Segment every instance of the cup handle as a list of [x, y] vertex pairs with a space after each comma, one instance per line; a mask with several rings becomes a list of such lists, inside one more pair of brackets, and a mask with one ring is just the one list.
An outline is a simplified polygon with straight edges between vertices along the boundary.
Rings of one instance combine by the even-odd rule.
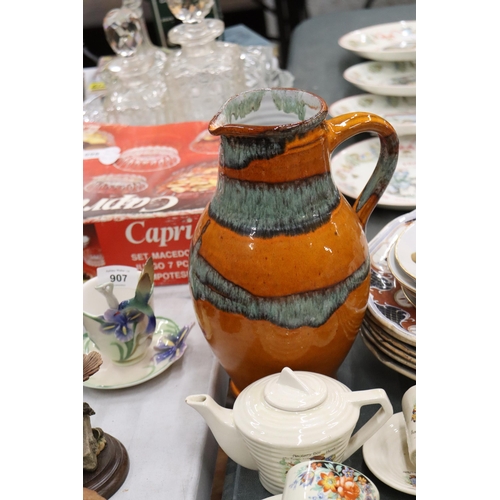
[[393, 408], [384, 389], [372, 389], [370, 390], [360, 391], [349, 393], [346, 399], [350, 403], [359, 407], [372, 404], [380, 404], [381, 408], [350, 438], [342, 459], [345, 460], [353, 454], [389, 420], [393, 414]]
[[370, 216], [389, 183], [396, 168], [399, 151], [399, 138], [393, 126], [380, 116], [371, 113], [361, 112], [356, 112], [340, 115], [325, 121], [328, 131], [329, 154], [331, 155], [336, 147], [346, 140], [361, 133], [373, 132], [378, 134], [381, 146], [378, 160], [374, 170], [367, 183], [353, 204], [353, 209], [357, 215], [364, 230]]

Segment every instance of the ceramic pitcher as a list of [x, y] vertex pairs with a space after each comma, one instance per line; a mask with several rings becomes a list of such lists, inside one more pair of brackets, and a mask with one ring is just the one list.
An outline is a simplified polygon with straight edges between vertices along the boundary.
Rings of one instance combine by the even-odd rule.
[[[311, 371], [333, 377], [351, 348], [363, 319], [369, 295], [370, 267], [369, 252], [364, 230], [369, 217], [387, 186], [396, 168], [399, 144], [396, 132], [386, 120], [374, 114], [355, 112], [327, 119], [327, 104], [319, 97], [303, 90], [274, 88], [247, 91], [230, 98], [208, 125], [210, 133], [221, 137], [218, 180], [215, 194], [200, 217], [191, 242], [189, 280], [197, 320], [210, 347], [230, 377], [232, 391], [236, 395], [250, 384], [287, 366], [294, 370]], [[380, 139], [379, 159], [369, 180], [352, 207], [339, 191], [331, 176], [329, 159], [337, 146], [355, 135], [368, 132], [376, 133]]]

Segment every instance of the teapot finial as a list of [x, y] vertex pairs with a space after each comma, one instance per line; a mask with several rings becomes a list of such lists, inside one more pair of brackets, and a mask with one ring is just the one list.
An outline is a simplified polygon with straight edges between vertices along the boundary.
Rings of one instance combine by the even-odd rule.
[[309, 409], [317, 406], [325, 401], [327, 394], [327, 388], [324, 382], [312, 373], [296, 372], [292, 371], [289, 367], [284, 367], [278, 377], [269, 380], [264, 389], [264, 397], [267, 403], [276, 408], [287, 411], [300, 411]]
[[281, 372], [278, 379], [278, 383], [284, 386], [288, 386], [297, 390], [302, 391], [308, 394], [311, 392], [310, 388], [292, 371], [289, 367], [285, 367]]

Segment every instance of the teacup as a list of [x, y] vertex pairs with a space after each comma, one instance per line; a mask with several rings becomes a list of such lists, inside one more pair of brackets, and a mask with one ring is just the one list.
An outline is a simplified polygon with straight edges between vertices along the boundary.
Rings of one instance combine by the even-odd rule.
[[416, 384], [407, 390], [403, 396], [402, 401], [402, 408], [405, 422], [409, 457], [412, 463], [416, 466]]
[[83, 324], [90, 338], [103, 356], [120, 365], [129, 365], [139, 362], [145, 355], [151, 343], [156, 324], [156, 319], [153, 312], [152, 284], [149, 294], [141, 294], [141, 300], [136, 299], [136, 288], [128, 286], [115, 286], [111, 283], [100, 283], [98, 278], [92, 278], [83, 284]]
[[344, 464], [322, 460], [310, 460], [295, 465], [287, 472], [282, 500], [310, 500], [314, 498], [334, 498], [344, 498], [352, 500], [379, 500], [380, 496], [377, 488], [373, 482], [362, 473]]

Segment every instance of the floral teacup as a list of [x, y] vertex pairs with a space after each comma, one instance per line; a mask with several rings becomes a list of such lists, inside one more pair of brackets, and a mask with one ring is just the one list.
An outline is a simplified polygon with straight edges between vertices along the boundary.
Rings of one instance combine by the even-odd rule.
[[297, 464], [290, 469], [287, 474], [283, 494], [283, 500], [310, 500], [314, 499], [351, 500], [379, 500], [380, 498], [378, 490], [374, 483], [362, 473], [343, 464], [321, 460], [312, 460]]
[[83, 324], [90, 338], [94, 343], [102, 355], [121, 365], [131, 365], [142, 359], [151, 343], [156, 324], [156, 318], [152, 308], [154, 283], [146, 269], [141, 273], [136, 289], [124, 286], [115, 286], [111, 283], [105, 283], [99, 284], [98, 278], [93, 278], [83, 284]]
[[410, 460], [416, 466], [416, 385], [412, 385], [404, 394], [402, 400], [402, 407], [405, 423], [408, 449]]

